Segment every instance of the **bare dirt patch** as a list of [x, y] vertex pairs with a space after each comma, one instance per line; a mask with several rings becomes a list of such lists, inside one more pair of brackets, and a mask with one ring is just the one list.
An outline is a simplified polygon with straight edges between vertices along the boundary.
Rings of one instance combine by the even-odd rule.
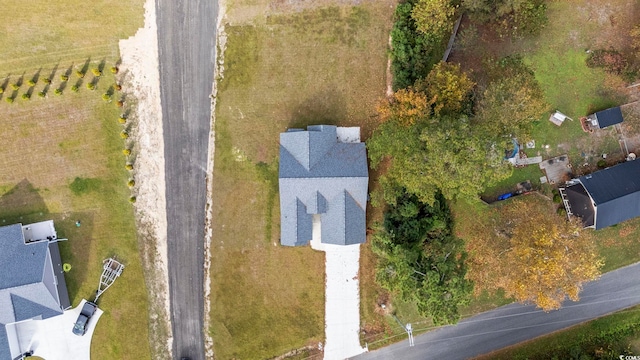
[[136, 99], [135, 111], [128, 120], [135, 123], [132, 133], [135, 145], [135, 155], [134, 172], [136, 179], [136, 201], [135, 205], [142, 255], [151, 303], [150, 314], [150, 328], [151, 340], [156, 358], [170, 358], [172, 343], [170, 320], [170, 306], [168, 294], [167, 241], [167, 229], [164, 166], [164, 151], [162, 113], [160, 98], [160, 91], [155, 4], [154, 0], [147, 0], [145, 4], [145, 25], [134, 36], [120, 42], [122, 57], [122, 79], [126, 84], [126, 93]]

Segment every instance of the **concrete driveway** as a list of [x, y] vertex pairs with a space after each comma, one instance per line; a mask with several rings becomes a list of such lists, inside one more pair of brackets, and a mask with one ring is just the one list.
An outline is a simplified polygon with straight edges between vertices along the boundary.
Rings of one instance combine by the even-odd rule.
[[83, 300], [78, 307], [67, 310], [61, 315], [43, 320], [32, 320], [19, 323], [15, 325], [21, 347], [24, 351], [33, 350], [35, 355], [48, 360], [90, 360], [90, 346], [93, 333], [97, 323], [103, 312], [98, 308], [89, 322], [86, 334], [83, 336], [78, 336], [72, 333], [72, 329], [82, 307], [87, 300]]

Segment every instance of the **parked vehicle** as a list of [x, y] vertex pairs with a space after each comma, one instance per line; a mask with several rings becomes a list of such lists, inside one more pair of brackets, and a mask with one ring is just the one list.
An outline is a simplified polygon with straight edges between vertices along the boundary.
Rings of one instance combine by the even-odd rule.
[[95, 303], [87, 301], [84, 305], [75, 323], [73, 328], [73, 332], [75, 335], [82, 336], [86, 333], [88, 324], [90, 319], [96, 311], [97, 307]]

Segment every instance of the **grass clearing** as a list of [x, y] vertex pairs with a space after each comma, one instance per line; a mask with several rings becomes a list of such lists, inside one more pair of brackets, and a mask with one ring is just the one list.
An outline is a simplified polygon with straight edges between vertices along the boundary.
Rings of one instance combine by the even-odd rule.
[[0, 23], [5, 24], [0, 39], [0, 74], [28, 75], [40, 68], [52, 68], [57, 64], [82, 64], [89, 57], [95, 60], [118, 58], [118, 40], [132, 36], [143, 23], [143, 0], [127, 0], [115, 4], [109, 1], [101, 0], [89, 3], [79, 0], [68, 0], [52, 2], [44, 0], [33, 0], [24, 3], [14, 2], [3, 4], [3, 10], [0, 14]]
[[[92, 358], [151, 359], [148, 331], [148, 309], [147, 294], [138, 248], [133, 210], [128, 202], [130, 194], [127, 184], [130, 175], [124, 168], [125, 160], [122, 154], [124, 143], [119, 134], [123, 127], [116, 122], [122, 110], [114, 105], [120, 94], [114, 90], [115, 78], [108, 69], [118, 61], [118, 40], [133, 35], [142, 24], [143, 14], [142, 0], [131, 0], [114, 7], [112, 3], [102, 1], [89, 5], [79, 1], [49, 2], [37, 0], [24, 4], [6, 4], [0, 17], [7, 26], [0, 38], [0, 84], [5, 90], [0, 96], [0, 114], [5, 140], [0, 152], [0, 220], [1, 224], [24, 223], [53, 219], [59, 236], [70, 240], [59, 243], [63, 261], [72, 265], [72, 270], [65, 275], [72, 304], [77, 305], [81, 299], [92, 299], [97, 288], [104, 257], [115, 256], [126, 265], [122, 277], [100, 298], [100, 306], [105, 312], [96, 329], [92, 343]], [[99, 78], [90, 71], [95, 68], [103, 68]], [[84, 78], [76, 77], [77, 69], [86, 72]], [[104, 93], [111, 94], [109, 100], [101, 98]], [[93, 84], [96, 90], [90, 91], [86, 84]], [[42, 19], [47, 19], [47, 26], [42, 26]], [[13, 103], [6, 102], [6, 98], [14, 98]], [[77, 93], [71, 89], [77, 86]]]
[[[391, 21], [390, 2], [369, 3], [358, 6], [337, 6], [320, 2], [293, 12], [284, 4], [236, 1], [229, 5], [224, 77], [219, 83], [216, 117], [216, 144], [214, 178], [213, 211], [211, 332], [216, 356], [221, 359], [238, 358], [268, 358], [324, 341], [324, 254], [308, 247], [292, 248], [279, 246], [279, 202], [277, 190], [278, 148], [279, 133], [290, 127], [303, 127], [314, 124], [333, 124], [345, 126], [361, 126], [364, 139], [376, 126], [375, 103], [385, 92], [386, 48]], [[373, 256], [364, 249], [362, 257]]]

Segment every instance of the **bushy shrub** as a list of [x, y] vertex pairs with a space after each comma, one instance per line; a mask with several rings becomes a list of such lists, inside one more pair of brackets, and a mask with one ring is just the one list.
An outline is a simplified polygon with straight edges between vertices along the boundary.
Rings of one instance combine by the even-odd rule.
[[128, 181], [127, 185], [130, 187], [136, 186], [135, 185], [135, 181], [132, 179]]
[[129, 149], [123, 149], [123, 151], [122, 151], [125, 156], [129, 156], [131, 154], [131, 150]]
[[103, 74], [102, 73], [98, 68], [94, 68], [91, 70], [94, 75], [94, 76], [99, 77]]
[[114, 66], [113, 65], [110, 69], [111, 73], [113, 74], [117, 74], [119, 70], [118, 67]]
[[126, 122], [126, 118], [121, 116], [118, 120], [120, 124], [125, 124]]
[[125, 167], [126, 170], [132, 171], [133, 169], [133, 165], [131, 164], [126, 164]]
[[556, 203], [560, 203], [562, 202], [562, 198], [560, 194], [559, 193], [555, 193], [553, 196], [553, 202]]
[[91, 90], [95, 90], [96, 86], [93, 82], [89, 82], [91, 83], [87, 83], [86, 88], [87, 86], [87, 89]]
[[425, 77], [433, 66], [435, 64], [441, 60], [445, 49], [448, 36], [436, 36], [432, 34], [425, 34], [418, 31], [417, 26], [412, 16], [412, 9], [417, 0], [411, 0], [397, 5], [395, 13], [395, 21], [391, 33], [392, 42], [391, 47], [391, 69], [393, 76], [393, 88], [396, 90], [413, 85], [416, 80]]
[[611, 49], [607, 50], [595, 50], [591, 51], [586, 61], [586, 66], [593, 68], [597, 67], [602, 68], [606, 71], [612, 73], [617, 74], [621, 74], [628, 66], [628, 62], [626, 58], [618, 51]]
[[606, 166], [606, 161], [604, 159], [600, 159], [597, 163], [597, 167], [600, 168], [605, 168]]
[[4, 92], [4, 88], [0, 87], [0, 94], [3, 94]]
[[28, 93], [23, 93], [25, 94], [21, 94], [23, 95], [21, 96], [23, 100], [29, 100], [30, 98], [30, 94]]
[[39, 93], [38, 91], [38, 95], [40, 98], [44, 98], [46, 95], [46, 93], [44, 91], [40, 91]]
[[13, 83], [10, 85], [13, 90], [16, 91], [21, 87], [18, 84], [14, 83]]
[[565, 206], [559, 206], [557, 210], [557, 214], [563, 217], [567, 216], [566, 215], [566, 211], [564, 207]]
[[106, 93], [102, 95], [102, 99], [105, 101], [110, 101], [111, 99], [111, 95], [110, 95]]
[[71, 88], [72, 91], [77, 93], [78, 91], [79, 93], [79, 87], [77, 85], [73, 85]]
[[137, 197], [133, 196], [129, 198], [129, 202], [131, 203], [135, 203], [136, 202], [136, 198]]
[[116, 105], [119, 107], [123, 107], [124, 105], [124, 101], [120, 100], [116, 102]]
[[125, 139], [129, 138], [129, 134], [126, 131], [122, 131], [120, 134], [121, 138]]
[[36, 82], [32, 79], [28, 81], [28, 85], [31, 87], [35, 86], [36, 84]]
[[51, 83], [51, 79], [47, 77], [43, 79], [43, 81], [45, 84], [49, 84]]
[[84, 78], [85, 74], [85, 73], [79, 70], [75, 72], [77, 77], [80, 78]]
[[13, 103], [14, 101], [15, 100], [11, 97], [7, 97], [6, 99], [5, 97], [5, 101], [8, 103]]
[[69, 80], [69, 79], [68, 75], [64, 74], [60, 75], [60, 77], [61, 81], [65, 82]]
[[120, 84], [116, 83], [114, 86], [115, 90], [120, 91], [122, 90], [122, 86]]
[[60, 89], [55, 89], [54, 92], [55, 95], [62, 95], [63, 91]]

